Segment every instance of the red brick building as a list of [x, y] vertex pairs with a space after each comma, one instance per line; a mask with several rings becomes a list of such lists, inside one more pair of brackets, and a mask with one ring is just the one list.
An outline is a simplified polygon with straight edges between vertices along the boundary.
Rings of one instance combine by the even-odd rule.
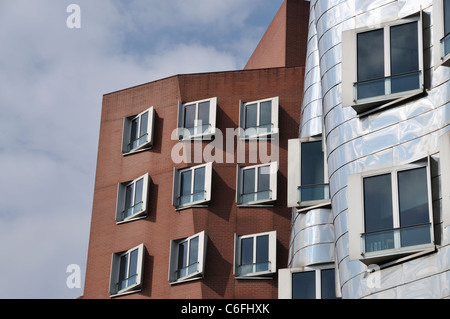
[[[104, 95], [102, 108], [95, 187], [84, 293], [83, 298], [262, 298], [269, 299], [278, 297], [277, 269], [287, 266], [291, 218], [291, 211], [286, 205], [287, 169], [287, 140], [297, 137], [301, 110], [309, 3], [304, 1], [290, 0], [283, 4], [244, 70], [236, 71], [178, 75]], [[255, 148], [262, 154], [261, 145], [267, 145], [270, 160], [254, 157]]]

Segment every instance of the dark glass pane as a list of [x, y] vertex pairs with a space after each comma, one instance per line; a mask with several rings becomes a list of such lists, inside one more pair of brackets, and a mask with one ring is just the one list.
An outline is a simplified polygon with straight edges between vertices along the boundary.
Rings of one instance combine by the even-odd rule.
[[292, 299], [314, 299], [316, 298], [315, 275], [315, 271], [308, 272], [301, 272], [292, 274]]
[[269, 238], [268, 234], [263, 236], [258, 236], [256, 240], [256, 272], [263, 271], [267, 271], [269, 268]]
[[187, 258], [188, 252], [187, 250], [188, 246], [188, 242], [186, 241], [179, 244], [178, 255], [178, 265], [177, 269], [180, 270], [185, 267], [187, 266]]
[[193, 105], [189, 105], [185, 106], [184, 123], [184, 128], [194, 128], [195, 122], [196, 107], [194, 103]]
[[243, 171], [243, 193], [246, 194], [254, 193], [255, 191], [255, 169], [246, 169], [244, 170]]
[[357, 34], [357, 76], [358, 82], [378, 78], [384, 77], [384, 52], [383, 29], [380, 29]]
[[199, 237], [195, 237], [190, 240], [190, 244], [189, 259], [189, 265], [193, 264], [198, 262], [198, 249]]
[[205, 189], [205, 167], [200, 167], [202, 168], [195, 169], [194, 174], [194, 193], [203, 192]]
[[134, 249], [130, 254], [130, 260], [129, 271], [129, 275], [127, 276], [131, 277], [137, 274], [137, 267], [138, 253], [138, 249]]
[[427, 176], [426, 167], [405, 171], [398, 172], [398, 183], [400, 218], [400, 223], [401, 227], [429, 223], [429, 213], [427, 181]]
[[202, 131], [206, 130], [209, 123], [210, 102], [209, 101], [200, 103], [199, 102], [198, 118], [199, 123], [197, 124], [200, 126], [204, 126], [204, 128]]
[[324, 161], [322, 149], [322, 141], [318, 141], [314, 142], [301, 143], [301, 185], [309, 185], [324, 184]]
[[321, 298], [324, 299], [338, 299], [338, 297], [336, 297], [335, 286], [335, 270], [333, 269], [324, 269], [326, 270], [321, 270]]
[[139, 137], [143, 136], [143, 135], [147, 134], [148, 122], [148, 112], [145, 112], [145, 113], [141, 115], [141, 120], [140, 133]]
[[119, 274], [119, 283], [125, 279], [127, 278], [128, 257], [128, 254], [126, 254], [120, 257]]
[[139, 118], [137, 118], [131, 121], [131, 127], [130, 142], [132, 142], [136, 140], [139, 136], [138, 137], [139, 129]]
[[241, 240], [241, 265], [252, 264], [253, 264], [253, 238], [245, 238]]
[[143, 185], [144, 181], [143, 179], [139, 179], [136, 183], [135, 197], [134, 204], [135, 205], [141, 202], [143, 198]]
[[270, 188], [270, 166], [264, 166], [258, 168], [258, 186], [257, 191], [259, 192], [267, 190], [271, 189]]
[[268, 101], [260, 103], [260, 121], [259, 126], [266, 126], [269, 128], [269, 126], [271, 123], [271, 111], [272, 105], [271, 101]]
[[[357, 34], [357, 82], [377, 79], [378, 78], [385, 78], [384, 69], [384, 40], [383, 29], [380, 29]], [[357, 98], [359, 99], [382, 95], [385, 95], [384, 80], [377, 80], [358, 84], [357, 89]]]
[[450, 0], [445, 0], [443, 1], [444, 7], [444, 34], [446, 35], [450, 33]]
[[393, 228], [392, 197], [391, 175], [388, 174], [377, 176], [364, 178], [364, 210], [365, 232], [377, 231], [391, 229]]
[[413, 22], [411, 23], [403, 24], [391, 27], [390, 29], [391, 61], [391, 75], [394, 75], [419, 70], [418, 45], [417, 26], [417, 22]]
[[131, 184], [126, 187], [125, 205], [125, 209], [129, 208], [133, 206], [134, 206], [133, 200], [133, 196], [134, 184]]
[[182, 196], [185, 195], [191, 194], [191, 190], [192, 172], [191, 170], [188, 170], [181, 173], [181, 188], [180, 192]]
[[245, 115], [245, 128], [256, 127], [257, 125], [257, 104], [249, 104], [251, 105], [247, 105], [245, 109], [246, 114]]
[[393, 93], [402, 92], [419, 88], [420, 84], [420, 73], [415, 73], [396, 77], [395, 75], [400, 74], [417, 71], [419, 70], [419, 58], [418, 45], [417, 22], [414, 22], [391, 27], [390, 31], [391, 35], [391, 75], [393, 76], [391, 80], [391, 92]]

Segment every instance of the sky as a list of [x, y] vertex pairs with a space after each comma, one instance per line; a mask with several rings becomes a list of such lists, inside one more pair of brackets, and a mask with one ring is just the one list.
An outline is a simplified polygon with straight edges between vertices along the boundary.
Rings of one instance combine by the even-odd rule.
[[[0, 299], [72, 299], [83, 295], [95, 175], [102, 98], [104, 94], [178, 74], [220, 71], [242, 69], [284, 0], [21, 0], [0, 0], [0, 257]], [[77, 4], [79, 11], [67, 10], [70, 4]], [[71, 28], [74, 22], [79, 22], [79, 27]], [[81, 271], [69, 267], [76, 264]], [[81, 281], [78, 289], [77, 278]]]

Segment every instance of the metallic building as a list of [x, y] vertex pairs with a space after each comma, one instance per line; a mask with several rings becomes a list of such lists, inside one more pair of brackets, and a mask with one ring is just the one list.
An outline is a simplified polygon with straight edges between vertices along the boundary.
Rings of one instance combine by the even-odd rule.
[[[288, 268], [279, 270], [279, 298], [327, 298], [330, 286], [341, 298], [448, 298], [450, 294], [450, 186], [450, 126], [450, 76], [448, 40], [446, 36], [450, 30], [450, 0], [311, 0], [307, 55], [305, 67], [304, 92], [299, 138], [289, 141], [288, 177], [288, 206], [293, 208]], [[298, 287], [310, 287], [310, 293], [303, 291]]]

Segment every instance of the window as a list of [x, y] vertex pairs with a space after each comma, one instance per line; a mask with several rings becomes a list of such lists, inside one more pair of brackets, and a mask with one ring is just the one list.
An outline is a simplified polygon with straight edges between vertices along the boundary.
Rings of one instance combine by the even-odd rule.
[[144, 261], [144, 245], [142, 244], [127, 251], [113, 254], [112, 259], [110, 286], [110, 294], [115, 295], [139, 291], [142, 286], [143, 269]]
[[326, 268], [327, 266], [313, 269], [309, 267], [302, 271], [293, 269], [283, 269], [279, 271], [279, 299], [340, 299], [336, 295], [335, 272], [335, 268]]
[[441, 65], [450, 66], [450, 0], [433, 0], [433, 54], [434, 66], [437, 67]]
[[179, 102], [178, 109], [178, 135], [180, 140], [199, 139], [210, 139], [214, 136], [216, 127], [216, 118], [217, 98], [212, 98], [194, 102], [186, 103]]
[[353, 239], [360, 243], [359, 252], [354, 252], [353, 256], [358, 255], [369, 262], [375, 258], [387, 260], [386, 256], [399, 256], [433, 247], [434, 242], [431, 193], [429, 165], [419, 163], [380, 172], [359, 174], [349, 176], [348, 191], [352, 199], [349, 203], [349, 219], [351, 223], [349, 229], [349, 236], [353, 236]]
[[325, 204], [330, 203], [330, 196], [326, 164], [322, 147], [322, 139], [315, 137], [304, 138], [289, 140], [288, 145], [288, 207], [306, 207], [314, 205]]
[[207, 242], [207, 237], [204, 231], [202, 232], [190, 237], [177, 240], [172, 240], [171, 243], [169, 274], [169, 281], [172, 283], [182, 282], [191, 279], [195, 279], [203, 277]]
[[441, 188], [442, 208], [442, 218], [444, 227], [448, 227], [450, 224], [450, 184], [449, 180], [450, 176], [450, 131], [448, 131], [439, 137], [439, 148], [440, 152], [439, 155], [440, 159], [439, 162], [441, 183], [440, 184]]
[[177, 208], [182, 208], [209, 202], [211, 198], [212, 161], [209, 163], [179, 170], [174, 168], [174, 178], [173, 205]]
[[119, 184], [118, 189], [118, 194], [116, 212], [116, 222], [121, 222], [128, 221], [140, 218], [146, 217], [147, 211], [147, 201], [149, 189], [149, 176], [150, 175], [146, 174], [134, 180], [124, 183]]
[[235, 235], [235, 258], [234, 273], [237, 278], [241, 278], [270, 275], [276, 272], [276, 231], [271, 232], [241, 236]]
[[266, 137], [272, 134], [276, 134], [278, 131], [278, 113], [279, 97], [245, 103], [241, 101], [240, 104], [240, 137], [243, 139]]
[[137, 151], [151, 148], [153, 144], [154, 110], [152, 106], [151, 108], [135, 116], [124, 118], [123, 132], [122, 151], [125, 154], [132, 153]]
[[237, 166], [237, 201], [238, 205], [251, 205], [271, 202], [276, 200], [277, 192], [277, 171], [278, 169], [277, 162], [272, 162], [272, 163], [253, 166], [243, 167]]
[[375, 108], [381, 107], [391, 101], [415, 95], [424, 91], [422, 21], [420, 17], [413, 17], [386, 24], [379, 28], [368, 28], [343, 32], [342, 44], [343, 50], [342, 70], [343, 106], [351, 106], [360, 114]]

